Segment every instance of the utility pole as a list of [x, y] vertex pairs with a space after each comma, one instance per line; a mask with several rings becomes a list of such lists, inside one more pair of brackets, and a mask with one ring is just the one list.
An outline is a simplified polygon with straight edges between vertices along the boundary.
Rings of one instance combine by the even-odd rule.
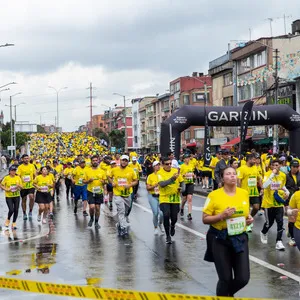
[[15, 153], [15, 157], [16, 155], [16, 149], [17, 145], [16, 140], [16, 127], [17, 115], [16, 111], [17, 107], [17, 105], [14, 105], [15, 111], [14, 110], [15, 115], [14, 124], [14, 136], [13, 134], [14, 141], [15, 151], [14, 149]]
[[90, 93], [89, 97], [86, 97], [90, 99], [90, 105], [88, 106], [90, 109], [90, 125], [89, 127], [90, 135], [93, 135], [93, 128], [94, 130], [93, 125], [93, 98], [94, 98], [93, 94], [93, 90], [94, 88], [92, 87], [92, 83], [91, 81], [89, 88], [88, 88]]
[[[275, 49], [275, 69], [274, 76], [275, 84], [274, 101], [276, 106], [278, 103], [278, 91], [279, 86], [278, 67], [278, 61], [279, 55], [278, 57], [279, 50], [277, 49]], [[274, 124], [273, 137], [273, 153], [278, 153], [278, 139], [279, 141], [278, 134], [278, 124], [276, 124], [275, 126]]]
[[[11, 141], [10, 145], [13, 146], [13, 131], [12, 116], [12, 96], [10, 96], [10, 135]], [[13, 156], [13, 150], [11, 150], [11, 156]]]

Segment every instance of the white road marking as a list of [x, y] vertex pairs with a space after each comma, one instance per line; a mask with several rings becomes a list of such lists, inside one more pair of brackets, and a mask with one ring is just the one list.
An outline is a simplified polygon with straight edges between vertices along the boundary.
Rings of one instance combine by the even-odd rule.
[[[298, 276], [290, 272], [268, 263], [251, 255], [249, 255], [249, 257], [251, 261], [264, 267], [276, 272], [280, 274], [288, 277], [300, 283], [300, 276]], [[176, 226], [185, 230], [195, 235], [204, 239], [206, 239], [206, 235], [201, 233], [186, 226], [178, 223], [177, 222]], [[139, 204], [135, 203], [132, 203], [136, 206], [147, 212], [152, 214], [152, 213], [151, 209], [149, 209]]]

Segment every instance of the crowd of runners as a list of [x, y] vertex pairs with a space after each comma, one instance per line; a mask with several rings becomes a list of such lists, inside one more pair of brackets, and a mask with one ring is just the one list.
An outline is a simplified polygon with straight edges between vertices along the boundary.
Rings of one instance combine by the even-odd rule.
[[[14, 160], [9, 168], [9, 174], [2, 179], [1, 187], [5, 192], [6, 201], [9, 211], [4, 225], [5, 229], [17, 229], [17, 222], [20, 201], [24, 221], [33, 217], [32, 213], [35, 202], [38, 207], [37, 221], [46, 224], [48, 220], [55, 217], [55, 203], [65, 198], [73, 200], [74, 214], [82, 214], [83, 218], [89, 218], [88, 226], [100, 230], [99, 221], [102, 203], [111, 211], [114, 207], [117, 212], [116, 230], [120, 236], [127, 236], [130, 225], [129, 217], [133, 202], [137, 199], [140, 177], [145, 176], [148, 201], [153, 213], [153, 226], [155, 235], [165, 235], [167, 245], [172, 243], [172, 238], [175, 234], [175, 226], [178, 218], [185, 218], [185, 205], [187, 205], [187, 220], [192, 221], [193, 197], [195, 184], [209, 191], [203, 210], [203, 222], [210, 225], [207, 235], [207, 249], [205, 260], [214, 262], [219, 276], [217, 295], [232, 296], [247, 283], [250, 277], [248, 239], [247, 233], [251, 234], [257, 216], [265, 214], [265, 223], [260, 232], [260, 237], [263, 244], [268, 244], [268, 232], [276, 220], [277, 225], [276, 250], [282, 251], [286, 249], [282, 239], [284, 230], [284, 216], [288, 217], [287, 233], [289, 246], [300, 246], [300, 190], [299, 158], [285, 153], [275, 154], [267, 151], [261, 154], [254, 150], [250, 151], [243, 157], [238, 157], [226, 150], [219, 151], [213, 156], [209, 165], [205, 165], [202, 156], [193, 154], [189, 151], [183, 152], [177, 161], [172, 151], [163, 157], [158, 154], [151, 154], [141, 157], [135, 152], [121, 154], [108, 153], [106, 149], [98, 143], [93, 145], [93, 139], [87, 136], [82, 136], [74, 142], [74, 135], [70, 134], [61, 138], [59, 148], [56, 144], [55, 136], [43, 137], [36, 135], [32, 138], [31, 157], [25, 154], [18, 160]], [[82, 205], [77, 205], [82, 200]]]

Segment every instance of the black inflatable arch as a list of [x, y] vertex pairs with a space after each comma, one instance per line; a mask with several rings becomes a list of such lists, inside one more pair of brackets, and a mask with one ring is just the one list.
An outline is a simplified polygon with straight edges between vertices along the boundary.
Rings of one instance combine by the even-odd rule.
[[[180, 151], [180, 133], [191, 126], [204, 126], [205, 122], [205, 108], [202, 106], [184, 106], [175, 112], [166, 120], [161, 124], [160, 151], [161, 155], [165, 155], [170, 151], [174, 151], [177, 158], [179, 157]], [[266, 105], [264, 106], [254, 106], [252, 112], [249, 125], [273, 125], [277, 124], [282, 126], [289, 131], [289, 135], [290, 151], [296, 154], [300, 157], [300, 115], [289, 106], [287, 105]], [[206, 107], [206, 111], [208, 118], [208, 126], [241, 126], [240, 118], [242, 111], [242, 107], [228, 106], [224, 107]]]

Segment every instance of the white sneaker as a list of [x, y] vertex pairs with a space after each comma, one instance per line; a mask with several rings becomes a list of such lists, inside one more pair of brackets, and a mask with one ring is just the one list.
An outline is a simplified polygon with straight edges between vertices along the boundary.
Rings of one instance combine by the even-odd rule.
[[293, 246], [291, 247], [296, 246], [296, 244], [295, 240], [291, 238], [288, 243], [290, 247], [291, 246]]
[[47, 223], [47, 219], [45, 218], [43, 218], [42, 223], [45, 224]]
[[158, 235], [159, 233], [157, 228], [155, 228], [154, 231], [154, 235]]
[[161, 234], [162, 236], [165, 232], [163, 225], [164, 224], [160, 224], [159, 226]]
[[285, 250], [285, 246], [283, 245], [282, 241], [277, 241], [276, 245], [275, 249], [276, 247], [276, 250], [283, 251]]
[[262, 244], [267, 244], [268, 242], [268, 238], [267, 234], [262, 234], [264, 233], [260, 232], [260, 236]]

